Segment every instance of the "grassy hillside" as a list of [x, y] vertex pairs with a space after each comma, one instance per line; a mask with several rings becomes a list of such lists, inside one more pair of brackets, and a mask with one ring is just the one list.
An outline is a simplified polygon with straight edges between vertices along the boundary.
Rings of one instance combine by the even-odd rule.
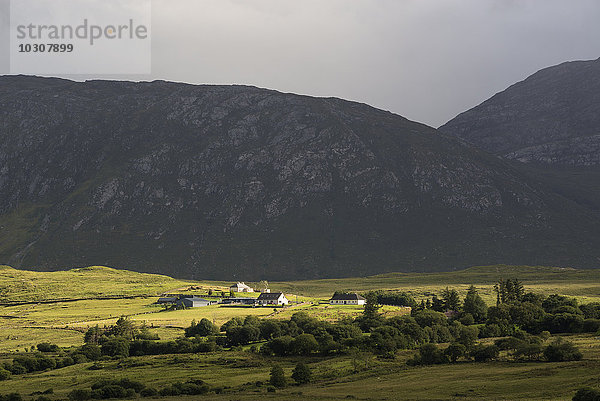
[[14, 269], [8, 266], [0, 266], [0, 303], [21, 302], [34, 302], [55, 300], [84, 299], [103, 297], [112, 297], [154, 295], [159, 294], [165, 291], [186, 285], [186, 283], [167, 276], [151, 274], [145, 274], [99, 266], [72, 269], [67, 271], [45, 272], [37, 272]]

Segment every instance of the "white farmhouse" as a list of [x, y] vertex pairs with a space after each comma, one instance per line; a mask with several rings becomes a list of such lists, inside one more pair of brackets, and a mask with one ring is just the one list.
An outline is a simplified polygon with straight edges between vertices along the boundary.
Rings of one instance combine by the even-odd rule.
[[263, 305], [286, 305], [290, 303], [283, 293], [279, 292], [275, 292], [273, 293], [261, 293], [257, 299], [257, 303]]
[[355, 293], [348, 294], [346, 293], [335, 293], [329, 301], [330, 305], [364, 305], [366, 300], [365, 298]]

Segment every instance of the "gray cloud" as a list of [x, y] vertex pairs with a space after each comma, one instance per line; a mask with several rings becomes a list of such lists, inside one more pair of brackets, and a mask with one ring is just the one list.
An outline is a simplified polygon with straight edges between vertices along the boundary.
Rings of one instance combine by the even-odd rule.
[[568, 60], [598, 58], [600, 54], [600, 2], [592, 0], [269, 0], [153, 0], [153, 74], [143, 79], [161, 79], [197, 83], [246, 84], [317, 96], [334, 96], [367, 103], [402, 115], [408, 118], [436, 126], [541, 68]]

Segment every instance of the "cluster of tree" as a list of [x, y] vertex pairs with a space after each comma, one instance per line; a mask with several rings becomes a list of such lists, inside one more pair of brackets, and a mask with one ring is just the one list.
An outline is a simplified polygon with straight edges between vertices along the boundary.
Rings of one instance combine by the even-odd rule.
[[358, 326], [350, 321], [333, 324], [310, 316], [305, 312], [298, 312], [293, 315], [289, 321], [264, 320], [259, 323], [261, 338], [269, 340], [261, 348], [262, 354], [279, 356], [296, 355], [310, 355], [317, 354], [328, 355], [343, 352], [363, 337], [363, 333]]
[[520, 302], [525, 295], [525, 291], [524, 287], [521, 282], [517, 278], [502, 280], [501, 278], [493, 287], [496, 294], [497, 300], [497, 305], [503, 303], [507, 303]]
[[[217, 341], [218, 337], [201, 338], [200, 335], [219, 333], [217, 328], [204, 318], [199, 324], [193, 323], [191, 331], [197, 336], [190, 338], [182, 338], [170, 341], [157, 341], [153, 335], [145, 336], [144, 329], [138, 329], [128, 319], [120, 318], [115, 325], [101, 329], [97, 326], [91, 328], [85, 333], [83, 346], [64, 350], [52, 343], [41, 343], [37, 345], [37, 352], [15, 355], [11, 362], [4, 363], [0, 369], [0, 380], [6, 380], [13, 374], [21, 374], [56, 369], [76, 364], [99, 360], [103, 358], [171, 354], [215, 352], [218, 348]], [[206, 332], [206, 322], [210, 323], [210, 329]], [[46, 355], [52, 352], [56, 355]]]
[[478, 336], [478, 328], [465, 326], [458, 321], [449, 321], [444, 314], [430, 310], [417, 311], [411, 316], [398, 316], [387, 319], [383, 318], [376, 312], [370, 312], [370, 304], [368, 303], [364, 316], [353, 321], [349, 320], [334, 323], [326, 322], [310, 316], [305, 312], [295, 313], [290, 320], [262, 320], [251, 318], [226, 323], [223, 328], [228, 334], [229, 341], [236, 343], [245, 343], [261, 340], [268, 340], [261, 348], [262, 354], [279, 356], [302, 355], [327, 355], [350, 352], [354, 350], [368, 351], [382, 356], [393, 357], [397, 349], [414, 348], [429, 341], [434, 343], [458, 341], [468, 345], [474, 343]]
[[117, 380], [102, 380], [94, 384], [88, 389], [75, 389], [68, 394], [71, 401], [84, 401], [92, 399], [108, 399], [135, 398], [138, 394], [143, 397], [167, 396], [190, 395], [199, 395], [208, 393], [211, 389], [203, 380], [191, 380], [184, 383], [178, 382], [169, 385], [159, 390], [151, 387], [146, 387], [143, 383], [125, 378]]
[[27, 355], [14, 355], [12, 362], [6, 362], [0, 370], [0, 380], [5, 380], [9, 378], [11, 374], [22, 374], [59, 368], [70, 366], [77, 363], [70, 355], [60, 356], [48, 356], [41, 353], [34, 353]]
[[485, 322], [487, 317], [488, 307], [484, 300], [483, 300], [474, 286], [470, 286], [467, 292], [465, 299], [461, 302], [458, 292], [454, 289], [447, 288], [442, 291], [440, 298], [434, 295], [431, 300], [428, 299], [421, 302], [416, 309], [419, 310], [429, 309], [439, 312], [452, 312], [457, 316], [464, 318], [467, 323], [472, 324]]
[[376, 302], [381, 305], [404, 306], [414, 308], [416, 308], [418, 305], [414, 298], [410, 294], [403, 292], [394, 292], [379, 290], [373, 291], [369, 294], [373, 294], [376, 298]]
[[576, 299], [558, 295], [551, 295], [547, 297], [531, 293], [526, 293], [518, 299], [514, 298], [509, 302], [502, 302], [496, 306], [489, 308], [486, 324], [481, 331], [482, 337], [492, 337], [512, 335], [516, 330], [520, 329], [533, 334], [538, 334], [544, 331], [552, 333], [572, 333], [597, 332], [600, 328], [600, 322], [598, 318], [600, 311], [600, 304], [591, 304], [579, 306]]
[[219, 328], [209, 320], [203, 317], [197, 324], [195, 320], [192, 321], [190, 326], [185, 329], [185, 337], [191, 337], [200, 336], [204, 337], [211, 336], [219, 334]]
[[101, 328], [97, 325], [87, 330], [84, 337], [84, 342], [90, 344], [101, 344], [108, 339], [115, 338], [121, 338], [129, 340], [157, 340], [160, 338], [155, 334], [151, 333], [148, 328], [144, 325], [140, 327], [136, 327], [135, 323], [125, 317], [122, 317], [117, 320], [115, 324], [107, 327]]
[[488, 307], [478, 293], [475, 287], [471, 286], [462, 303], [456, 290], [447, 288], [443, 290], [440, 299], [436, 295], [430, 300], [424, 301], [413, 311], [426, 310], [432, 310], [440, 312], [450, 312], [450, 319], [459, 321], [465, 325], [485, 323], [480, 332], [480, 337], [494, 337], [514, 335], [519, 329], [534, 334], [538, 334], [546, 330], [552, 333], [569, 333], [598, 332], [600, 328], [600, 303], [594, 303], [579, 305], [576, 299], [558, 295], [544, 296], [525, 291], [521, 282], [517, 279], [498, 280], [494, 287], [497, 299], [497, 306]]
[[444, 349], [430, 343], [422, 345], [416, 355], [408, 361], [408, 365], [426, 365], [450, 363], [454, 363], [461, 359], [479, 362], [485, 362], [497, 359], [502, 351], [508, 351], [508, 356], [516, 360], [538, 361], [542, 359], [551, 362], [560, 362], [580, 360], [582, 355], [578, 348], [572, 343], [559, 338], [547, 346], [542, 345], [542, 337], [525, 335], [496, 340], [494, 344], [475, 344], [468, 346], [458, 342], [452, 343]]
[[97, 326], [88, 329], [84, 337], [85, 345], [77, 350], [90, 360], [97, 360], [104, 356], [109, 357], [120, 357], [152, 355], [209, 352], [213, 352], [218, 348], [217, 341], [215, 337], [201, 338], [199, 336], [208, 336], [218, 333], [218, 329], [208, 319], [202, 319], [199, 323], [193, 322], [191, 326], [186, 329], [186, 335], [193, 338], [181, 338], [170, 341], [158, 341], [157, 337], [151, 334], [145, 334], [146, 328], [139, 329], [129, 320], [121, 317], [114, 325], [107, 328], [101, 329]]
[[[293, 371], [291, 376], [295, 383], [299, 385], [309, 383], [312, 381], [312, 372], [309, 366], [303, 362], [299, 362], [295, 367]], [[270, 375], [270, 384], [274, 387], [279, 388], [283, 388], [287, 386], [288, 382], [283, 369], [280, 365], [274, 365], [271, 370]]]

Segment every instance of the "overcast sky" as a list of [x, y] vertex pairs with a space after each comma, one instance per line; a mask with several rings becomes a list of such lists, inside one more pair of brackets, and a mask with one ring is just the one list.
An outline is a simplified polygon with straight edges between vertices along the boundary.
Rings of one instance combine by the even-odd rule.
[[339, 97], [366, 103], [436, 127], [541, 68], [565, 61], [600, 58], [600, 1], [592, 0], [154, 0], [152, 32], [152, 76], [145, 79], [162, 79], [194, 83], [245, 84], [310, 95]]

